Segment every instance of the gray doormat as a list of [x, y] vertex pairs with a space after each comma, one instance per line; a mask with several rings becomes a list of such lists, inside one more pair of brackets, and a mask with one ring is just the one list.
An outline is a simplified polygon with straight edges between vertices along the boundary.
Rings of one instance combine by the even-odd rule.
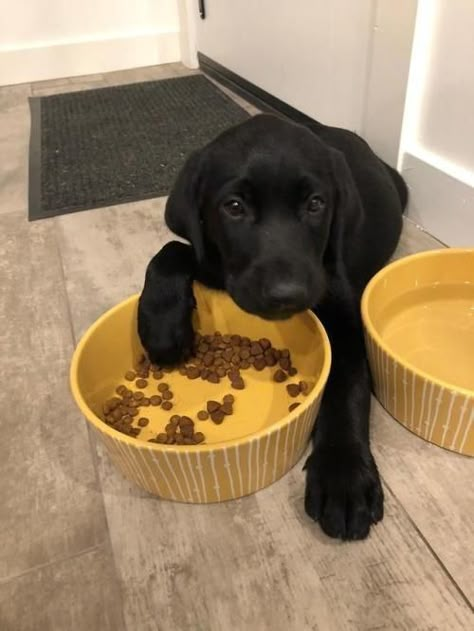
[[246, 119], [250, 116], [202, 75], [124, 85], [30, 99], [31, 123], [29, 181], [29, 219], [34, 220], [89, 209], [146, 199], [168, 194], [178, 172], [190, 152], [204, 145], [225, 129]]

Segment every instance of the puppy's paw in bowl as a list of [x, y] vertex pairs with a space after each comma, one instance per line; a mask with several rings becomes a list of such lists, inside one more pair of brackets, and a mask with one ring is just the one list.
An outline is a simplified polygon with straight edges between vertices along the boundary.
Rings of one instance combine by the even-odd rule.
[[345, 540], [355, 540], [367, 538], [371, 525], [383, 519], [383, 492], [376, 464], [369, 450], [354, 446], [342, 448], [334, 448], [316, 447], [304, 466], [307, 472], [305, 503], [306, 513], [313, 519], [319, 522], [322, 529], [328, 536]]
[[147, 268], [145, 284], [138, 303], [138, 331], [141, 342], [151, 361], [161, 365], [172, 365], [188, 357], [192, 351], [194, 335], [192, 324], [192, 318], [195, 301], [192, 289], [194, 257], [190, 246], [177, 242], [170, 242], [150, 261]]

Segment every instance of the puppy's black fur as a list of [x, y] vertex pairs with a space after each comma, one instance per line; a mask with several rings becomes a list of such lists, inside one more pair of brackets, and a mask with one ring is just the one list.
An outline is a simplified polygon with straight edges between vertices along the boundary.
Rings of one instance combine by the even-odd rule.
[[190, 354], [192, 338], [193, 279], [228, 292], [243, 309], [269, 319], [281, 319], [307, 308], [313, 308], [323, 322], [332, 343], [333, 364], [313, 438], [314, 449], [306, 464], [307, 475], [305, 509], [329, 536], [356, 540], [367, 536], [371, 525], [383, 517], [383, 494], [377, 469], [369, 447], [370, 382], [359, 311], [360, 296], [368, 280], [389, 258], [398, 243], [407, 196], [407, 189], [400, 175], [380, 160], [363, 140], [351, 132], [318, 124], [303, 127], [271, 115], [260, 115], [229, 130], [189, 158], [179, 176], [167, 203], [165, 218], [169, 228], [192, 244], [170, 242], [150, 262], [139, 304], [138, 323], [141, 340], [154, 363], [172, 363]]

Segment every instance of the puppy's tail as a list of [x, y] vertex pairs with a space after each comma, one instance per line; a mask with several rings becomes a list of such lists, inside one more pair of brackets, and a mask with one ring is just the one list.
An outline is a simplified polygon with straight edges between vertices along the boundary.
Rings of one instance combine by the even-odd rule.
[[408, 202], [409, 193], [408, 188], [401, 174], [389, 165], [384, 162], [383, 163], [388, 171], [397, 190], [400, 200], [402, 208], [402, 212], [405, 210]]

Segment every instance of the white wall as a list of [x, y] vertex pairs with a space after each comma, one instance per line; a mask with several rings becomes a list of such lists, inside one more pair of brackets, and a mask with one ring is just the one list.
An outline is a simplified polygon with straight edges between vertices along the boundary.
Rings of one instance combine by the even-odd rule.
[[473, 71], [474, 53], [474, 1], [468, 0], [418, 0], [418, 9], [399, 160], [399, 165], [409, 184], [411, 196], [408, 215], [448, 245], [474, 246], [474, 75]]
[[0, 84], [17, 83], [57, 77], [94, 73], [180, 60], [178, 0], [78, 0], [0, 0]]
[[197, 23], [198, 50], [227, 68], [310, 116], [325, 122], [361, 131], [368, 66], [368, 54], [373, 7], [373, 0], [299, 0], [295, 1], [259, 0], [206, 0], [207, 18]]

